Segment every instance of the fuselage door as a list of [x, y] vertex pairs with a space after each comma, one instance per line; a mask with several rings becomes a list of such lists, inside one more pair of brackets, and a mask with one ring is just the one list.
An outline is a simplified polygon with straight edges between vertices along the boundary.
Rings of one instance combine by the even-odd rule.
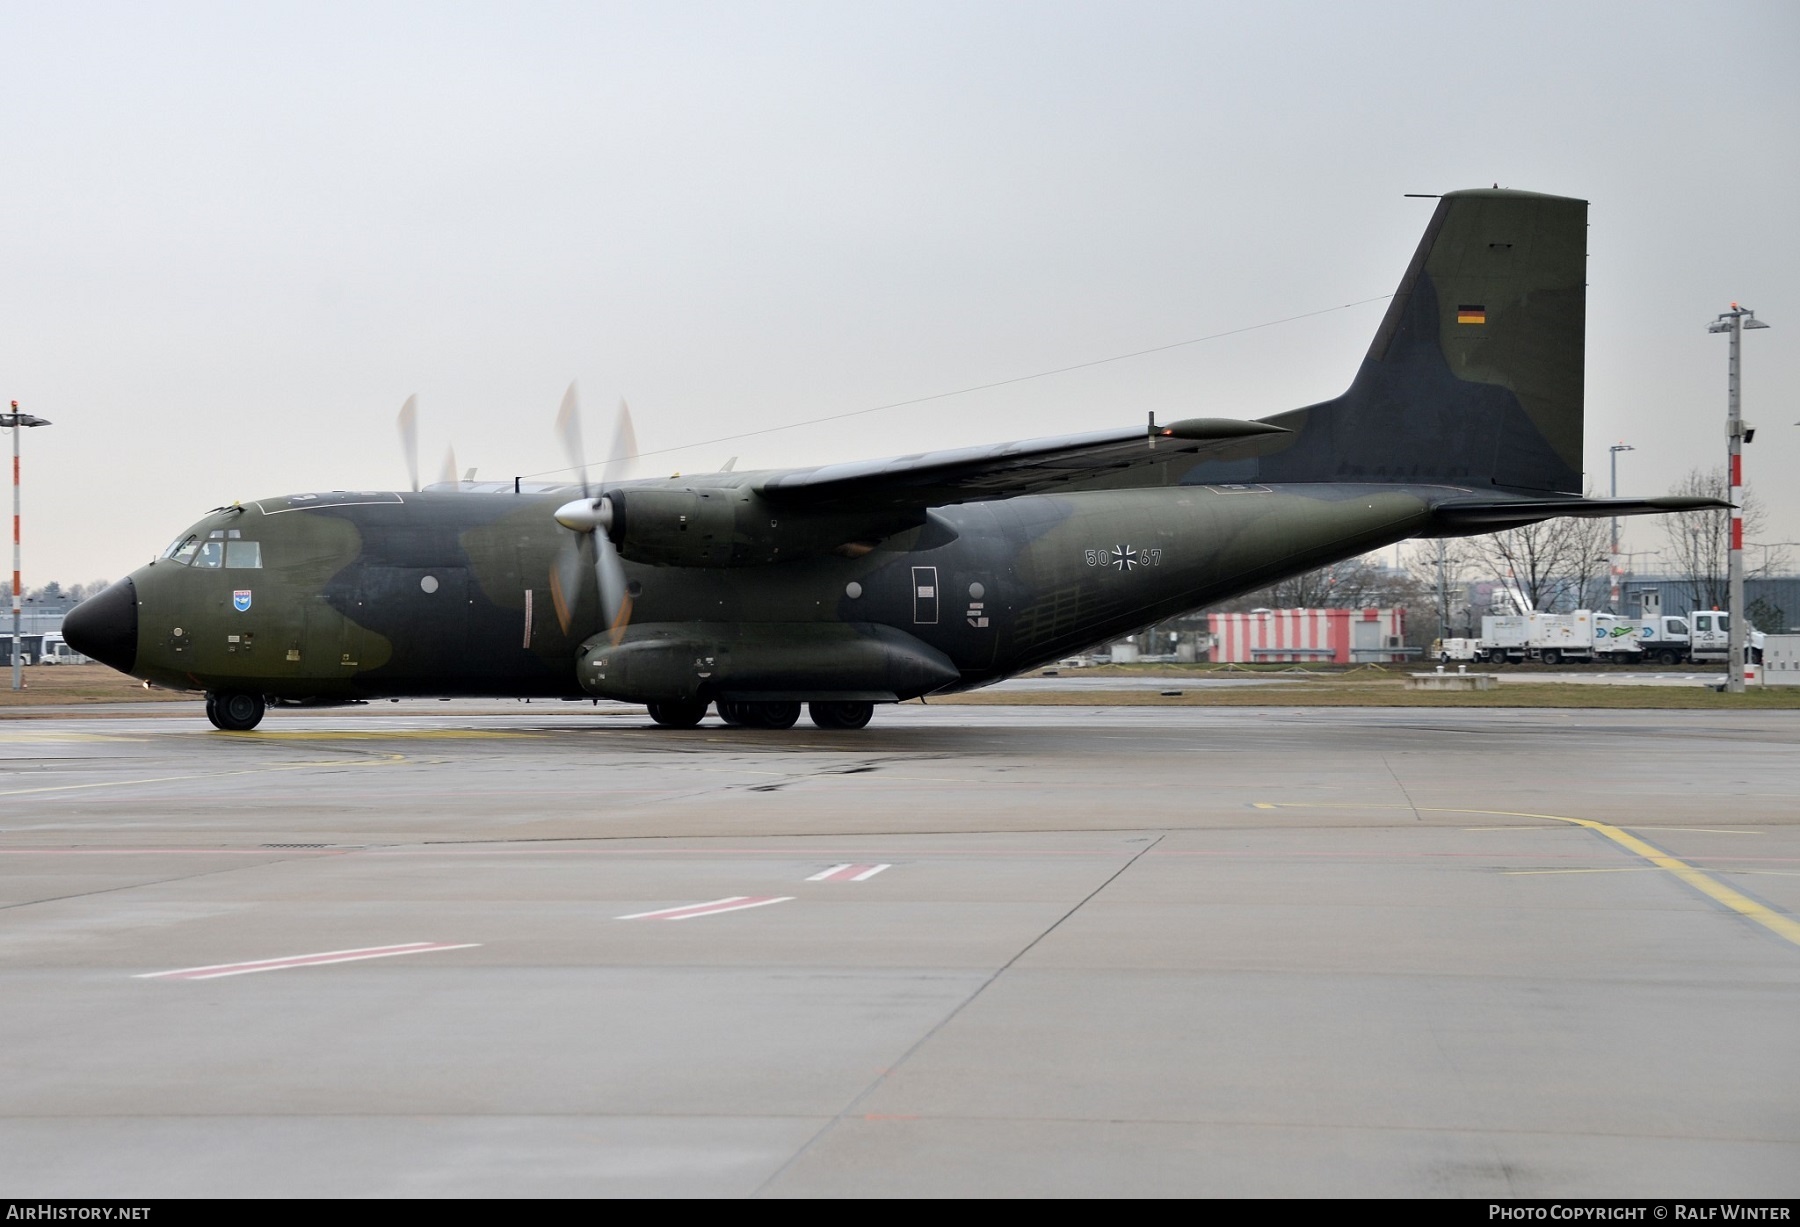
[[911, 568], [912, 574], [914, 619], [914, 625], [936, 625], [939, 621], [939, 598], [937, 566], [915, 566]]

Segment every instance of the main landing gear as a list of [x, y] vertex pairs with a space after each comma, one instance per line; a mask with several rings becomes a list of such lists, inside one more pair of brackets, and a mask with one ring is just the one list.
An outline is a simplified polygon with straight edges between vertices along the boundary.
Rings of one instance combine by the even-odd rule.
[[860, 730], [870, 723], [874, 707], [873, 703], [861, 701], [815, 701], [808, 705], [809, 718], [819, 729], [849, 731]]
[[205, 694], [206, 716], [216, 728], [225, 731], [250, 731], [258, 725], [265, 714], [266, 704], [264, 696], [242, 691], [212, 691]]
[[[797, 724], [802, 704], [797, 701], [721, 701], [715, 704], [719, 717], [727, 726], [782, 731]], [[859, 701], [815, 701], [806, 705], [812, 724], [823, 730], [852, 731], [866, 727], [873, 716], [874, 703]], [[707, 711], [707, 703], [673, 701], [646, 704], [653, 723], [666, 728], [693, 728], [701, 722]]]
[[801, 704], [797, 701], [732, 701], [720, 700], [716, 705], [719, 716], [728, 726], [775, 730], [784, 730], [792, 727], [799, 719]]

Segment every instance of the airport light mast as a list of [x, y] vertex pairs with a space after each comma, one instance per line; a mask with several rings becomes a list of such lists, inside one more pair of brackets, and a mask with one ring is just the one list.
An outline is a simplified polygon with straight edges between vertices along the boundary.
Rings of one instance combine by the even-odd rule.
[[[1615, 515], [1611, 520], [1611, 543], [1609, 563], [1610, 576], [1609, 602], [1611, 611], [1616, 614], [1622, 614], [1622, 571], [1621, 564], [1619, 518]], [[1616, 499], [1618, 495], [1617, 464], [1619, 453], [1636, 449], [1622, 441], [1609, 447], [1611, 467], [1611, 497]]]
[[24, 428], [50, 425], [50, 421], [20, 412], [18, 403], [15, 399], [11, 404], [11, 413], [0, 414], [0, 426], [11, 428], [13, 437], [13, 537], [11, 665], [12, 669], [12, 691], [23, 690], [21, 639], [22, 602], [21, 553], [20, 439]]
[[1768, 328], [1767, 324], [1755, 319], [1753, 311], [1733, 302], [1729, 312], [1720, 314], [1707, 330], [1711, 333], [1729, 333], [1728, 412], [1729, 499], [1731, 503], [1728, 584], [1729, 635], [1728, 692], [1741, 695], [1745, 689], [1744, 647], [1747, 640], [1744, 612], [1742, 446], [1754, 433], [1744, 427], [1741, 414], [1741, 335], [1743, 330]]

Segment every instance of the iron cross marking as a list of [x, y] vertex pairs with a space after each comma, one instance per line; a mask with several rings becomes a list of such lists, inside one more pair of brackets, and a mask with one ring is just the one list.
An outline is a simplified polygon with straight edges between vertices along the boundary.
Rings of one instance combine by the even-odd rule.
[[1111, 564], [1122, 572], [1133, 569], [1139, 563], [1138, 552], [1133, 546], [1113, 546]]

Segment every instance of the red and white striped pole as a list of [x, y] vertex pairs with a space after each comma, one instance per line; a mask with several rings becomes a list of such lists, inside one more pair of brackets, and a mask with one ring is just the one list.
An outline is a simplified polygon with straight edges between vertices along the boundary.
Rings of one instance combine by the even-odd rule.
[[12, 481], [13, 505], [13, 560], [11, 585], [12, 631], [10, 660], [12, 668], [12, 690], [22, 690], [21, 623], [22, 617], [21, 522], [21, 477], [20, 437], [23, 429], [16, 420], [18, 415], [18, 402], [13, 400], [9, 417], [13, 438]]
[[11, 662], [12, 668], [12, 690], [23, 690], [21, 623], [22, 619], [20, 437], [24, 428], [51, 424], [46, 420], [20, 412], [17, 400], [11, 402], [11, 412], [0, 416], [0, 427], [11, 428], [13, 436], [12, 486], [13, 490], [13, 560], [11, 593], [12, 611]]

